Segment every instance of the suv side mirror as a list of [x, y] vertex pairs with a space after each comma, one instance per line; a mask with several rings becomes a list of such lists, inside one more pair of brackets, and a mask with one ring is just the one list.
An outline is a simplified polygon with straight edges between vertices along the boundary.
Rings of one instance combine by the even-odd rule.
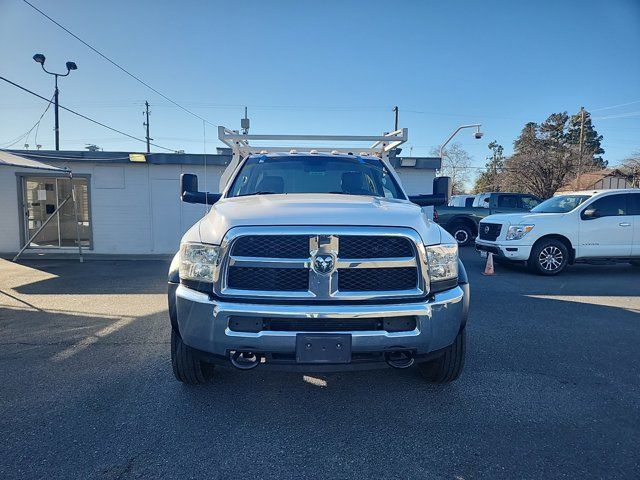
[[583, 210], [581, 214], [581, 218], [584, 220], [591, 220], [596, 219], [600, 217], [600, 215], [597, 209], [590, 207], [586, 208], [588, 209]]
[[452, 189], [451, 177], [438, 177], [433, 180], [433, 194], [409, 196], [410, 201], [420, 206], [435, 206], [448, 205], [451, 197]]
[[180, 179], [180, 198], [184, 203], [205, 204], [213, 204], [219, 200], [223, 195], [206, 192], [202, 192], [198, 191], [198, 179], [197, 175], [191, 174], [181, 174]]

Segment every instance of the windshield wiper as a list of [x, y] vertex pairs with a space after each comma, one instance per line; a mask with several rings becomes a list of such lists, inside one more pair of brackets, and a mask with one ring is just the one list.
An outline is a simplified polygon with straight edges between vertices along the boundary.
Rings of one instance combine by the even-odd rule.
[[259, 192], [255, 192], [240, 194], [236, 195], [237, 197], [246, 196], [259, 195], [263, 195], [276, 194], [276, 192], [270, 191], [257, 191]]

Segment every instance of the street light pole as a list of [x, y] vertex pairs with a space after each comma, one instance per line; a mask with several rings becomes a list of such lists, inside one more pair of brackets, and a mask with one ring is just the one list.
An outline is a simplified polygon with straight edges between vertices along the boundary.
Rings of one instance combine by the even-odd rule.
[[478, 139], [482, 138], [483, 134], [480, 130], [481, 124], [473, 124], [469, 125], [463, 125], [458, 127], [447, 139], [441, 146], [439, 151], [439, 155], [442, 160], [444, 154], [444, 150], [447, 144], [454, 138], [457, 133], [463, 129], [472, 128], [476, 128], [477, 130], [474, 136], [477, 140]]
[[67, 72], [63, 74], [49, 71], [45, 69], [44, 64], [46, 59], [43, 54], [35, 54], [32, 59], [41, 65], [43, 71], [55, 77], [54, 104], [55, 139], [55, 150], [58, 151], [59, 149], [59, 100], [58, 77], [61, 76], [68, 76], [72, 70], [77, 70], [77, 66], [74, 62], [68, 61], [66, 64]]
[[58, 151], [59, 149], [59, 97], [58, 80], [58, 76], [59, 75], [55, 74], [54, 106], [54, 116], [55, 128], [54, 126], [55, 134], [55, 150]]

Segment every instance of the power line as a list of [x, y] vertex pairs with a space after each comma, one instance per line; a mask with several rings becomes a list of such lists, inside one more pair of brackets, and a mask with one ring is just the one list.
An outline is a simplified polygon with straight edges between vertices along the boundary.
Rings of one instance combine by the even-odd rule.
[[[68, 108], [61, 105], [58, 106], [60, 108], [93, 123], [140, 142], [146, 143], [146, 139], [139, 138], [107, 125]], [[8, 83], [49, 103], [50, 104], [54, 102], [16, 83], [9, 80], [4, 77], [0, 76], [0, 79]], [[167, 151], [174, 152], [177, 150], [169, 148], [153, 143], [149, 143], [156, 147]]]
[[635, 104], [640, 103], [640, 100], [635, 100], [637, 101], [632, 101], [620, 104], [604, 107], [593, 109], [590, 110], [590, 112], [602, 111], [603, 110], [614, 109], [620, 107], [631, 105]]
[[211, 125], [217, 126], [173, 100], [150, 85], [137, 76], [130, 72], [110, 58], [85, 41], [35, 6], [27, 0], [23, 0], [23, 2], [30, 6], [39, 13], [73, 37], [107, 61], [126, 74], [176, 106], [180, 108], [187, 113]]
[[35, 140], [34, 140], [37, 146], [37, 136], [39, 125], [42, 119], [50, 107], [53, 101], [53, 95], [49, 102], [37, 121], [27, 132], [19, 137], [17, 137], [14, 141], [3, 144], [4, 148], [9, 148], [11, 147], [26, 137], [28, 140], [28, 137], [33, 130], [36, 129]]

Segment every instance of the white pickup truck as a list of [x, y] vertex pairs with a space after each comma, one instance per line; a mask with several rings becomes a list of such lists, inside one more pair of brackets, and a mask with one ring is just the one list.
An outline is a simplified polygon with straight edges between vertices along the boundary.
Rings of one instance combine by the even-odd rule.
[[539, 204], [527, 213], [497, 214], [486, 217], [479, 223], [479, 235], [476, 241], [477, 251], [494, 253], [497, 259], [515, 262], [525, 262], [534, 272], [544, 275], [556, 275], [563, 271], [567, 265], [579, 261], [610, 260], [640, 265], [640, 189], [621, 189], [617, 190], [583, 191], [555, 196]]
[[[462, 371], [465, 354], [465, 329], [469, 305], [469, 286], [454, 238], [427, 217], [420, 207], [448, 202], [451, 181], [444, 177], [434, 180], [434, 194], [408, 197], [387, 157], [388, 151], [406, 139], [406, 129], [377, 137], [320, 137], [243, 135], [220, 127], [219, 138], [233, 149], [234, 157], [222, 179], [221, 195], [198, 191], [196, 175], [182, 174], [180, 195], [184, 202], [212, 204], [210, 211], [185, 234], [170, 268], [168, 297], [171, 326], [171, 353], [174, 376], [183, 383], [198, 384], [211, 380], [213, 364], [232, 365], [239, 369], [278, 367], [308, 371], [325, 371], [388, 365], [405, 369], [415, 363], [428, 380], [441, 383], [455, 380]], [[356, 141], [373, 140], [377, 143], [359, 155], [349, 148], [302, 151], [249, 147], [248, 140], [310, 140]]]

